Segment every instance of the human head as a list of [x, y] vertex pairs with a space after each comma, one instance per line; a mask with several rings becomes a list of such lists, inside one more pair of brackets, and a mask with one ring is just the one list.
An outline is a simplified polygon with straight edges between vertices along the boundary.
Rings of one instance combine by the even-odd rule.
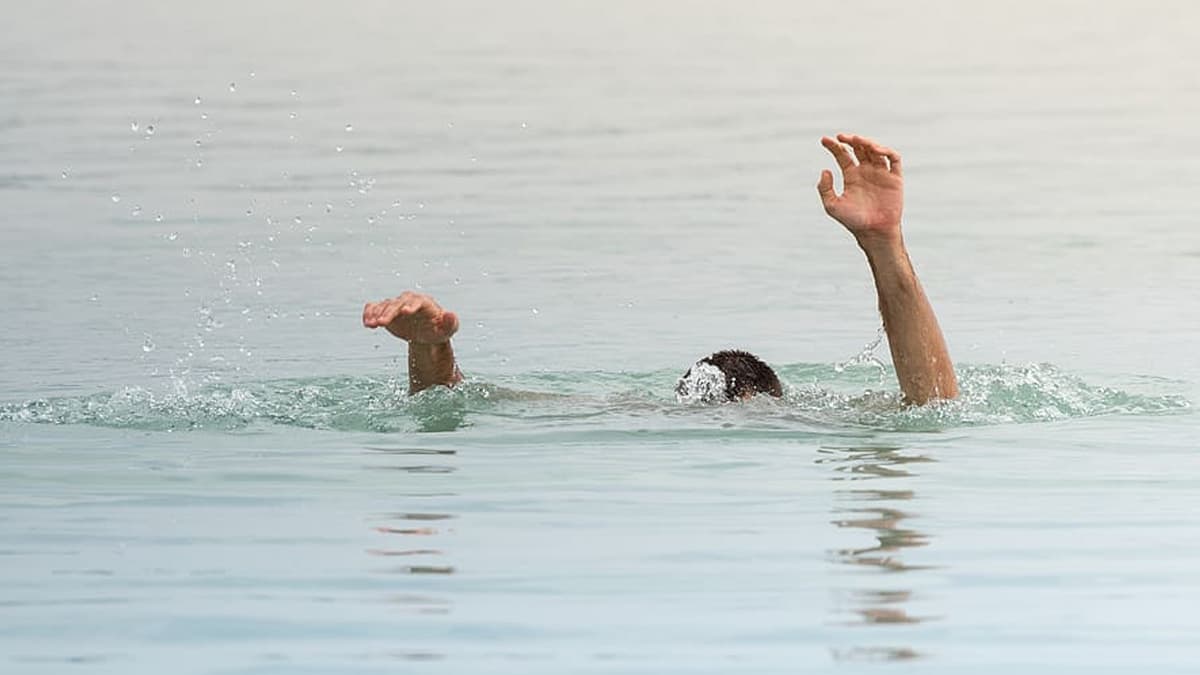
[[717, 352], [698, 361], [681, 377], [676, 387], [677, 396], [683, 400], [711, 402], [722, 401], [741, 401], [760, 393], [766, 393], [775, 397], [781, 397], [783, 393], [781, 383], [772, 369], [757, 357], [747, 352], [738, 350], [725, 350]]

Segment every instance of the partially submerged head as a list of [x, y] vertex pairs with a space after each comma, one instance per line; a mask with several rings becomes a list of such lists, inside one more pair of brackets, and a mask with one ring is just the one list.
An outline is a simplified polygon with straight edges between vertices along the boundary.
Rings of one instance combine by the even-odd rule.
[[772, 369], [757, 357], [747, 352], [735, 350], [725, 350], [713, 354], [698, 361], [681, 377], [676, 387], [676, 393], [679, 400], [701, 402], [741, 401], [760, 393], [766, 393], [775, 397], [781, 397], [783, 393], [781, 383]]

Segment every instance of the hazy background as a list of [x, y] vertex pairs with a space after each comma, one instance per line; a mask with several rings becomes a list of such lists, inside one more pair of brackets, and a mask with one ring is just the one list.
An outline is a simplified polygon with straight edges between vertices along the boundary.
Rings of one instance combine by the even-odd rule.
[[905, 153], [909, 191], [907, 230], [910, 248], [960, 361], [1049, 361], [1075, 370], [1194, 377], [1200, 328], [1194, 296], [1200, 265], [1194, 194], [1200, 175], [1200, 71], [1193, 34], [1200, 12], [1190, 3], [1078, 2], [751, 2], [86, 2], [10, 3], [0, 30], [0, 187], [3, 197], [0, 274], [4, 290], [0, 387], [14, 397], [139, 383], [172, 370], [264, 375], [375, 370], [387, 340], [356, 328], [361, 302], [420, 286], [462, 314], [461, 357], [468, 371], [674, 367], [721, 346], [749, 347], [775, 363], [846, 358], [872, 337], [878, 324], [866, 265], [848, 237], [821, 213], [812, 185], [830, 160], [816, 142], [821, 134], [846, 130], [874, 135]]

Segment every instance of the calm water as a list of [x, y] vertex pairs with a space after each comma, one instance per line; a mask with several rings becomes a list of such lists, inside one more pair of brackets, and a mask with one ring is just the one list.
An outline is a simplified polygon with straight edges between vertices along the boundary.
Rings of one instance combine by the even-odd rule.
[[[7, 7], [0, 31], [0, 351], [0, 672], [393, 673], [1193, 672], [1200, 655], [1200, 478], [1199, 225], [1200, 117], [1199, 9], [1179, 2], [1149, 10], [1134, 2], [884, 3], [549, 2], [169, 3], [73, 1]], [[842, 129], [875, 135], [906, 153], [909, 245], [961, 366], [964, 400], [935, 409], [900, 410], [890, 370], [861, 353], [879, 329], [868, 269], [846, 235], [821, 213], [812, 185], [828, 161], [816, 138]], [[362, 302], [424, 288], [464, 318], [457, 346], [469, 386], [406, 399], [400, 344], [358, 326]], [[723, 347], [747, 347], [777, 366], [790, 388], [786, 399], [715, 408], [676, 404], [673, 379], [698, 357]]]

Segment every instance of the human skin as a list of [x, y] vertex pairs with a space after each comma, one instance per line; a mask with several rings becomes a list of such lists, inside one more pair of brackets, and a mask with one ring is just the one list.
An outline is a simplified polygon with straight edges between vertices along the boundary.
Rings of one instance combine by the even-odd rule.
[[[844, 190], [840, 196], [835, 192], [832, 172], [824, 169], [817, 187], [826, 211], [854, 236], [870, 265], [878, 295], [880, 309], [904, 399], [914, 405], [958, 396], [956, 375], [938, 322], [913, 268], [902, 238], [903, 186], [901, 155], [865, 137], [841, 134], [835, 138], [823, 137], [821, 143], [833, 154], [843, 174]], [[362, 324], [373, 329], [382, 327], [408, 344], [410, 394], [438, 385], [453, 386], [462, 380], [450, 341], [460, 325], [456, 314], [443, 309], [431, 296], [408, 291], [395, 298], [365, 305]]]
[[955, 398], [958, 394], [957, 379], [944, 337], [930, 303], [916, 275], [903, 240], [901, 225], [904, 193], [902, 159], [896, 151], [863, 136], [840, 134], [835, 138], [823, 137], [820, 142], [833, 155], [843, 175], [844, 190], [840, 195], [835, 191], [832, 171], [823, 169], [817, 187], [825, 212], [843, 225], [854, 237], [867, 258], [877, 290], [879, 307], [900, 386], [907, 402], [920, 405], [934, 400]]
[[457, 366], [451, 341], [459, 326], [459, 321], [455, 313], [445, 310], [429, 295], [407, 291], [395, 298], [366, 304], [363, 311], [363, 326], [373, 329], [382, 328], [408, 343], [408, 365], [410, 393], [414, 394], [430, 387], [438, 385], [453, 386], [463, 379]]

